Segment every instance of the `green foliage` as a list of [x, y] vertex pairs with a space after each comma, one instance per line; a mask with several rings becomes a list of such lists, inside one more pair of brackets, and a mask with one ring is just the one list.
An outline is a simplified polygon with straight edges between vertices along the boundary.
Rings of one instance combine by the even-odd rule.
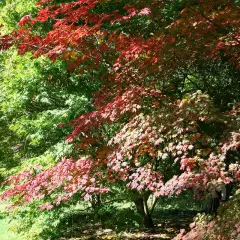
[[131, 203], [124, 203], [123, 202], [119, 203], [109, 204], [103, 205], [97, 213], [98, 217], [104, 226], [104, 227], [113, 229], [119, 232], [123, 230], [130, 230], [130, 229], [139, 227], [141, 224], [141, 220], [142, 220], [140, 215], [136, 213], [136, 211], [134, 207]]
[[[64, 156], [72, 155], [73, 150], [71, 145], [66, 145], [65, 141], [65, 137], [72, 128], [64, 125], [61, 129], [58, 125], [63, 122], [67, 123], [82, 113], [90, 109], [90, 104], [88, 99], [93, 88], [89, 87], [88, 92], [84, 86], [90, 85], [86, 81], [87, 75], [80, 76], [76, 74], [69, 74], [65, 64], [58, 60], [53, 64], [46, 58], [33, 59], [31, 54], [19, 56], [14, 50], [10, 50], [2, 54], [1, 71], [1, 83], [0, 104], [2, 111], [2, 121], [0, 126], [5, 134], [1, 136], [1, 144], [0, 151], [5, 151], [1, 156], [1, 168], [6, 166], [2, 163], [9, 162], [8, 168], [15, 167], [10, 170], [2, 169], [1, 174], [2, 180], [6, 176], [33, 169], [38, 171], [35, 167], [40, 164], [44, 170], [52, 166]], [[57, 227], [64, 212], [70, 211], [69, 205], [63, 209], [62, 206], [51, 211], [41, 211], [38, 206], [40, 202], [34, 202], [33, 204], [10, 212], [8, 217], [11, 221], [11, 231], [20, 234], [19, 240], [24, 239], [47, 239], [51, 236], [57, 235], [61, 232]], [[9, 138], [13, 137], [14, 141]], [[11, 152], [7, 151], [9, 148]]]
[[[20, 56], [14, 51], [5, 52], [4, 61], [2, 64], [2, 73], [1, 78], [2, 80], [0, 84], [2, 91], [0, 95], [0, 102], [2, 111], [9, 124], [9, 129], [18, 136], [19, 151], [16, 155], [21, 156], [21, 151], [24, 155], [24, 158], [35, 157], [43, 153], [60, 141], [63, 141], [70, 128], [68, 127], [61, 128], [57, 126], [63, 122], [68, 122], [82, 113], [89, 109], [89, 103], [83, 89], [75, 87], [81, 79], [77, 75], [67, 76], [67, 72], [65, 64], [59, 61], [52, 64], [46, 58], [32, 59], [31, 54]], [[66, 83], [69, 87], [64, 87]]]
[[17, 235], [19, 240], [26, 240], [24, 239], [34, 240], [51, 239], [61, 234], [61, 229], [57, 228], [61, 220], [61, 217], [65, 216], [69, 211], [71, 211], [69, 206], [64, 208], [57, 208], [51, 211], [41, 211], [35, 208], [34, 204], [26, 207], [19, 208], [9, 213], [6, 219], [10, 219], [9, 228], [9, 232]]
[[198, 212], [202, 210], [202, 206], [204, 202], [204, 201], [196, 199], [193, 198], [193, 194], [191, 192], [187, 191], [188, 192], [183, 192], [183, 193], [179, 195], [175, 195], [167, 197], [161, 198], [158, 200], [154, 214], [155, 216], [163, 211], [174, 210], [181, 212], [182, 211], [194, 211]]
[[[0, 127], [3, 133], [0, 137], [1, 142], [0, 149], [0, 167], [3, 167], [0, 172], [1, 181], [7, 176], [31, 169], [38, 171], [35, 167], [40, 164], [43, 169], [47, 169], [56, 163], [64, 156], [72, 155], [73, 148], [65, 143], [65, 137], [72, 128], [67, 126], [59, 127], [58, 125], [63, 122], [67, 123], [82, 113], [90, 109], [90, 103], [88, 99], [97, 85], [90, 85], [87, 74], [80, 76], [76, 74], [69, 74], [65, 65], [62, 61], [57, 61], [53, 64], [46, 58], [33, 59], [30, 53], [20, 56], [13, 49], [1, 54], [1, 80], [0, 85], [2, 90], [0, 94], [1, 118], [1, 123]], [[10, 232], [15, 232], [18, 236], [17, 240], [26, 239], [38, 240], [43, 239], [48, 239], [61, 233], [58, 227], [57, 227], [65, 213], [71, 211], [69, 205], [57, 208], [52, 211], [41, 211], [38, 206], [40, 202], [34, 202], [33, 204], [10, 212], [8, 218], [3, 221], [11, 220]], [[77, 200], [72, 199], [75, 206]]]
[[[16, 138], [15, 140], [16, 135], [10, 130], [8, 126], [8, 122], [5, 116], [0, 111], [0, 133], [1, 131], [0, 140], [0, 168], [4, 168], [5, 167], [9, 168], [15, 165], [16, 163], [13, 158], [14, 150], [13, 146], [16, 144]], [[0, 182], [2, 176], [0, 172]]]
[[36, 12], [37, 8], [35, 2], [36, 4], [37, 0], [4, 0], [6, 1], [1, 1], [0, 6], [1, 9], [0, 14], [0, 24], [3, 24], [4, 26], [1, 30], [1, 32], [6, 33], [12, 32], [13, 30], [17, 28], [17, 24], [20, 19], [25, 15], [30, 14]]
[[209, 61], [207, 62], [201, 62], [197, 63], [194, 67], [190, 68], [187, 72], [180, 71], [176, 73], [175, 77], [171, 79], [175, 84], [178, 88], [181, 93], [181, 95], [187, 92], [191, 92], [199, 90], [208, 94], [212, 99], [215, 105], [223, 111], [227, 109], [231, 109], [233, 105], [239, 102], [240, 98], [239, 88], [240, 84], [239, 75], [239, 70], [232, 66], [228, 63], [223, 61]]

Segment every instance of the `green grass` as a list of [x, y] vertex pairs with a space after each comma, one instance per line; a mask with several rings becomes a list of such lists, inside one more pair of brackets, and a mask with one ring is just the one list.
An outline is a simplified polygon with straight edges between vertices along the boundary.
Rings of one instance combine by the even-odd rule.
[[18, 240], [18, 236], [17, 235], [13, 233], [8, 230], [9, 226], [5, 219], [0, 219], [0, 239], [3, 240]]
[[9, 224], [6, 219], [2, 217], [2, 213], [5, 209], [6, 206], [4, 204], [0, 203], [0, 240], [17, 240], [20, 238], [17, 235], [9, 230]]
[[[93, 212], [89, 207], [89, 204], [82, 202], [66, 211], [61, 218], [61, 222], [57, 225], [55, 230], [55, 225], [51, 225], [53, 229], [45, 229], [44, 225], [34, 225], [31, 234], [36, 233], [44, 228], [44, 239], [45, 239], [53, 235], [62, 235], [70, 237], [75, 236], [74, 233], [78, 237], [84, 237], [84, 231], [87, 231], [91, 236], [95, 236], [97, 231], [98, 233], [102, 229], [111, 229], [117, 233], [132, 231], [135, 231], [141, 229], [142, 218], [136, 212], [134, 204], [131, 202], [111, 202], [101, 207], [97, 212]], [[200, 211], [201, 209], [202, 202], [197, 200], [192, 200], [192, 197], [190, 193], [185, 193], [178, 196], [172, 196], [168, 198], [160, 198], [156, 206], [153, 216], [154, 221], [160, 232], [163, 231], [162, 226], [169, 226], [177, 231], [184, 226], [188, 226], [196, 212]], [[0, 202], [0, 240], [25, 240], [25, 237], [9, 230], [9, 227], [16, 230], [19, 228], [18, 221], [15, 221], [9, 224], [7, 219], [3, 217], [7, 206]], [[39, 221], [48, 221], [48, 218]], [[60, 215], [56, 215], [58, 218]]]

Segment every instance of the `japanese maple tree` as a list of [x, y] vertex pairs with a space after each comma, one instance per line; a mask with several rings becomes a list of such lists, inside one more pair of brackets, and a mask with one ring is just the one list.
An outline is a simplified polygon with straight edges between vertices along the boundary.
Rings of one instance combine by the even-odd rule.
[[[73, 127], [72, 133], [65, 139], [74, 144], [78, 157], [61, 160], [57, 165], [45, 170], [23, 172], [7, 179], [9, 187], [2, 196], [4, 199], [15, 198], [15, 204], [24, 204], [37, 199], [43, 199], [48, 195], [58, 195], [53, 201], [42, 204], [42, 208], [51, 209], [54, 205], [66, 200], [79, 191], [86, 200], [97, 194], [101, 194], [111, 191], [111, 186], [120, 181], [127, 191], [131, 191], [138, 211], [143, 215], [145, 226], [154, 227], [147, 204], [148, 197], [152, 194], [156, 197], [178, 194], [187, 189], [193, 189], [197, 195], [209, 193], [219, 180], [227, 184], [232, 181], [239, 181], [239, 165], [237, 161], [229, 160], [229, 152], [238, 151], [240, 146], [239, 131], [239, 105], [235, 105], [232, 111], [222, 113], [213, 103], [210, 96], [192, 87], [189, 94], [179, 93], [172, 80], [175, 74], [183, 72], [190, 82], [195, 80], [188, 73], [198, 62], [225, 61], [236, 69], [240, 68], [240, 47], [239, 17], [240, 7], [238, 3], [232, 0], [224, 1], [209, 1], [205, 0], [185, 1], [175, 4], [168, 0], [156, 1], [115, 1], [85, 0], [60, 2], [49, 0], [38, 1], [39, 10], [36, 16], [24, 15], [19, 22], [19, 28], [11, 34], [11, 39], [17, 47], [20, 55], [31, 51], [34, 57], [47, 56], [53, 61], [59, 59], [67, 63], [69, 72], [85, 73], [101, 69], [100, 76], [102, 87], [93, 97], [95, 111], [84, 114], [70, 123], [62, 123], [61, 128], [65, 125]], [[168, 10], [172, 6], [176, 7], [176, 12], [172, 17]], [[142, 29], [136, 29], [136, 23], [140, 25]], [[6, 36], [2, 41], [5, 47]], [[108, 125], [112, 127], [110, 132]]]

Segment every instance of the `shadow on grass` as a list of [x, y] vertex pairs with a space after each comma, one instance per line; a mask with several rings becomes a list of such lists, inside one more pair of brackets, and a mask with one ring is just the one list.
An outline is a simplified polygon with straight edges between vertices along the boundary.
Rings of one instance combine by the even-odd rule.
[[73, 240], [107, 239], [171, 239], [179, 233], [179, 230], [183, 228], [188, 229], [189, 224], [192, 222], [194, 216], [196, 215], [197, 211], [192, 210], [164, 209], [156, 209], [153, 217], [155, 225], [155, 230], [149, 230], [140, 225], [141, 220], [140, 216], [136, 214], [133, 207], [120, 209], [113, 206], [106, 209], [101, 209], [97, 214], [93, 212], [89, 213], [83, 212], [76, 212], [63, 219], [62, 224], [61, 222], [63, 235], [61, 240], [65, 240], [69, 239]]

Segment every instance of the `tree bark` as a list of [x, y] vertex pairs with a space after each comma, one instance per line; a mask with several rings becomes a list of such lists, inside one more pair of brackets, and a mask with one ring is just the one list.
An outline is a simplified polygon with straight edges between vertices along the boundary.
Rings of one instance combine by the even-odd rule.
[[151, 214], [150, 213], [147, 203], [147, 199], [142, 198], [144, 197], [139, 197], [134, 200], [134, 201], [137, 211], [143, 219], [143, 223], [146, 228], [154, 228], [154, 226]]
[[94, 194], [92, 197], [92, 199], [90, 201], [93, 209], [95, 210], [99, 208], [102, 204], [101, 199], [99, 194]]

